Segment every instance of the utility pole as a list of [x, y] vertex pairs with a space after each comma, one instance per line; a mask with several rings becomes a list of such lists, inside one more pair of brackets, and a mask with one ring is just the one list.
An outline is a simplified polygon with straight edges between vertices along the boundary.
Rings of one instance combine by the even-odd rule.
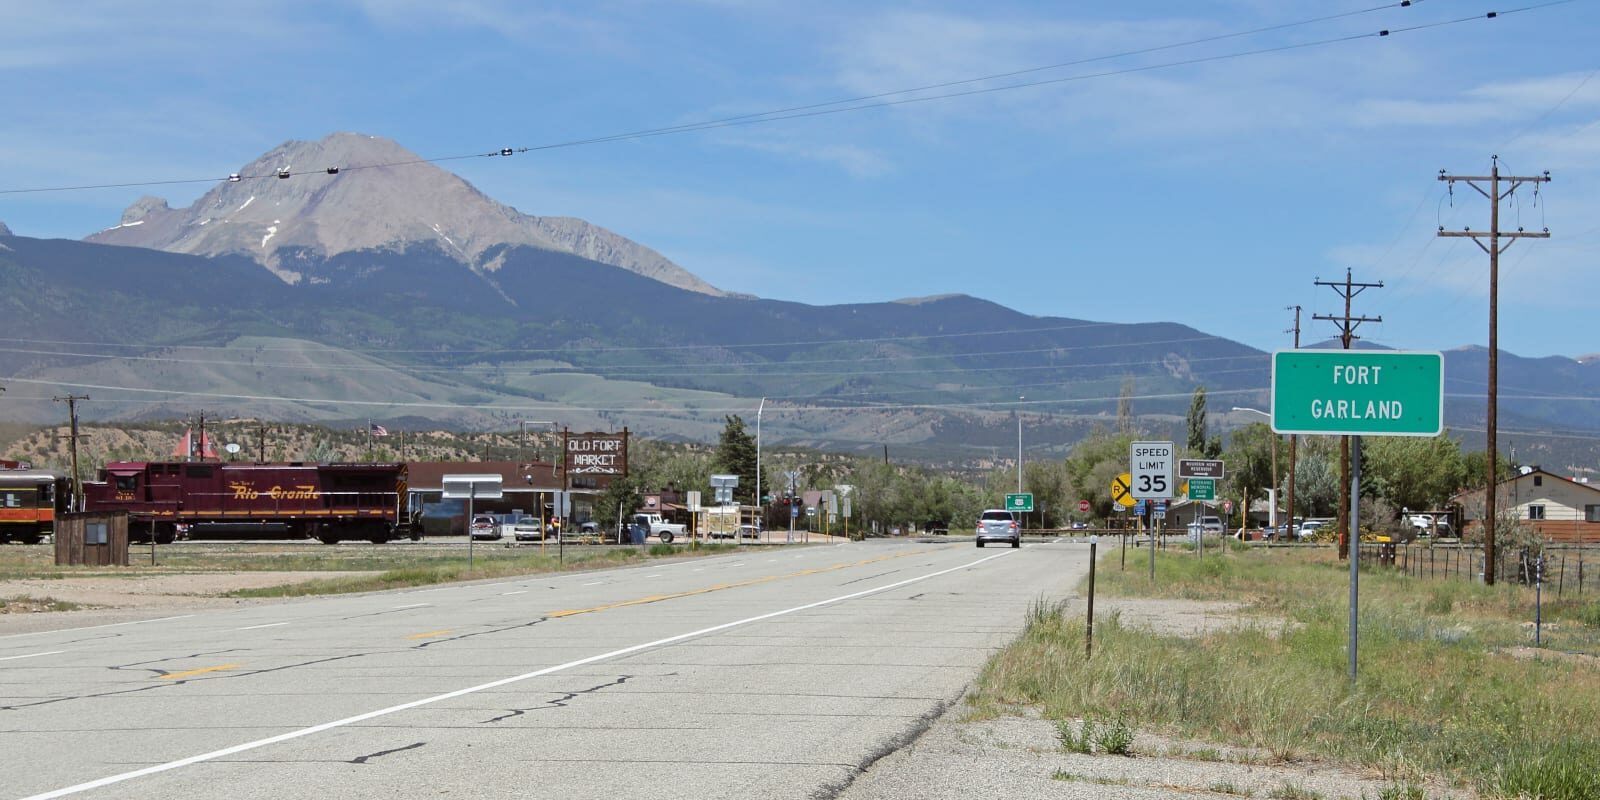
[[[1342, 348], [1351, 349], [1353, 341], [1359, 338], [1354, 332], [1362, 322], [1383, 322], [1381, 317], [1352, 316], [1351, 309], [1353, 298], [1367, 288], [1383, 288], [1383, 282], [1372, 283], [1354, 282], [1351, 277], [1351, 272], [1348, 268], [1345, 282], [1315, 280], [1315, 285], [1332, 287], [1344, 300], [1344, 312], [1342, 316], [1326, 315], [1313, 315], [1314, 320], [1334, 322], [1340, 326]], [[1351, 503], [1351, 453], [1349, 436], [1341, 436], [1341, 501], [1338, 513], [1340, 535], [1339, 554], [1341, 559], [1349, 557], [1351, 544], [1347, 532], [1351, 527], [1352, 521], [1348, 519], [1348, 509]]]
[[[1536, 232], [1525, 231], [1520, 227], [1514, 232], [1501, 232], [1499, 214], [1501, 201], [1511, 197], [1525, 182], [1533, 184], [1536, 204], [1539, 184], [1551, 181], [1548, 170], [1537, 176], [1502, 176], [1498, 170], [1498, 155], [1493, 156], [1490, 176], [1468, 176], [1450, 175], [1441, 169], [1437, 179], [1449, 185], [1453, 197], [1453, 185], [1458, 181], [1468, 184], [1491, 202], [1490, 229], [1486, 232], [1476, 232], [1468, 228], [1460, 232], [1439, 230], [1438, 237], [1470, 237], [1489, 257], [1489, 319], [1486, 423], [1487, 461], [1484, 526], [1485, 538], [1485, 583], [1492, 586], [1495, 581], [1495, 529], [1497, 506], [1495, 494], [1498, 482], [1497, 459], [1497, 365], [1498, 263], [1500, 255], [1518, 238], [1550, 238], [1548, 227]], [[1503, 238], [1508, 239], [1503, 246], [1499, 241]], [[1510, 184], [1502, 191], [1502, 183]], [[1486, 246], [1483, 238], [1490, 240]]]
[[191, 440], [191, 454], [198, 452], [197, 460], [201, 461], [205, 460], [206, 443], [205, 432], [205, 413], [201, 411], [198, 418], [198, 444]]
[[65, 396], [57, 396], [52, 399], [57, 402], [67, 402], [69, 409], [69, 429], [71, 461], [73, 476], [73, 496], [72, 511], [81, 511], [83, 507], [82, 500], [81, 477], [79, 466], [78, 450], [79, 428], [75, 404], [79, 401], [87, 401], [91, 397], [69, 394]]
[[258, 463], [265, 463], [266, 425], [260, 422], [258, 434]]
[[[1289, 442], [1288, 455], [1288, 476], [1287, 517], [1285, 531], [1285, 539], [1292, 534], [1298, 540], [1298, 533], [1295, 529], [1296, 448], [1297, 444], [1297, 435], [1291, 433]], [[1293, 335], [1294, 349], [1299, 349], [1301, 327], [1300, 322], [1302, 306], [1296, 305], [1285, 309], [1294, 311], [1294, 326], [1290, 331]]]

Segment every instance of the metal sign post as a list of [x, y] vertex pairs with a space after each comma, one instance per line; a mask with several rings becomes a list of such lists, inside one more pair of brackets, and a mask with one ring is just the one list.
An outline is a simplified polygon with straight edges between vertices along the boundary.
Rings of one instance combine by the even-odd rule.
[[472, 534], [472, 522], [474, 514], [474, 502], [476, 498], [491, 499], [501, 499], [503, 495], [502, 475], [497, 474], [448, 474], [443, 476], [442, 485], [442, 499], [463, 499], [467, 500], [466, 513], [466, 531], [468, 535], [469, 570], [474, 567], [474, 538]]

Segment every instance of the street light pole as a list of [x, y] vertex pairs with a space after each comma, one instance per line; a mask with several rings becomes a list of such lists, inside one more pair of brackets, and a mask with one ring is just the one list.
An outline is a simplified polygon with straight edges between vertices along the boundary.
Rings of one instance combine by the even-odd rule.
[[[1017, 471], [1017, 494], [1023, 493], [1023, 456], [1021, 407], [1019, 406], [1017, 412], [1017, 432], [1018, 448]], [[1025, 396], [1019, 395], [1019, 402], [1025, 400]]]
[[[758, 406], [756, 443], [757, 457], [755, 483], [755, 502], [759, 510], [757, 519], [758, 533], [764, 530], [765, 514], [765, 507], [762, 501], [762, 442], [761, 431], [762, 415], [766, 398], [762, 397]], [[742, 540], [742, 536], [736, 526], [735, 533], [736, 543]]]

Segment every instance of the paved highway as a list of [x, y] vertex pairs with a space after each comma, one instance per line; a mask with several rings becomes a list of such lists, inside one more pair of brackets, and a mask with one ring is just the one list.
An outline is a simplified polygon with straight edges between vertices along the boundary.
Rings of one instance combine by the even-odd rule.
[[829, 796], [959, 696], [989, 654], [1017, 634], [1032, 600], [1064, 596], [1086, 567], [1087, 547], [1062, 543], [979, 550], [967, 544], [866, 543], [806, 548], [754, 547], [738, 554], [601, 571], [266, 605], [114, 625], [0, 637], [0, 794], [13, 797], [222, 798], [394, 798], [399, 797], [726, 798]]

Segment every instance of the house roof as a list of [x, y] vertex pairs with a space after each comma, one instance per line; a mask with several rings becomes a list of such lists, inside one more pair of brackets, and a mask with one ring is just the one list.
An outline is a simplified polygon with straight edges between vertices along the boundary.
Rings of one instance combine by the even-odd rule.
[[[444, 475], [470, 472], [476, 474], [500, 474], [506, 491], [560, 490], [561, 483], [554, 473], [554, 465], [544, 462], [533, 463], [510, 461], [486, 461], [480, 462], [408, 462], [407, 481], [410, 489], [426, 491], [442, 490]], [[530, 473], [533, 478], [532, 485], [528, 479]]]
[[[1567, 477], [1556, 474], [1540, 468], [1534, 468], [1526, 472], [1512, 477], [1499, 483], [1496, 488], [1511, 487], [1525, 481], [1530, 482], [1534, 476], [1547, 477], [1600, 495], [1600, 486], [1591, 483], [1575, 481]], [[1484, 490], [1480, 488], [1459, 493], [1451, 497], [1452, 502], [1459, 502], [1466, 499], [1482, 496]]]

